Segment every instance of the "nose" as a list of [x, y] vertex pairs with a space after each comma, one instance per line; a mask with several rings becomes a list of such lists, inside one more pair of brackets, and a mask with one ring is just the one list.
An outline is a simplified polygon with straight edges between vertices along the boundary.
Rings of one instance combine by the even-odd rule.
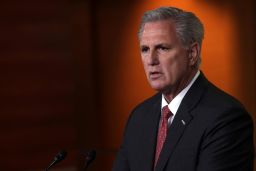
[[147, 64], [150, 65], [158, 65], [159, 64], [159, 60], [158, 53], [155, 51], [150, 51], [152, 52], [148, 55], [147, 60]]

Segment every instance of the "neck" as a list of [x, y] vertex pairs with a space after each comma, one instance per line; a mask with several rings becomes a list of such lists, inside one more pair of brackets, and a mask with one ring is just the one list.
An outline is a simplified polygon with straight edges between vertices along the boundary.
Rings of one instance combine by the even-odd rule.
[[198, 70], [193, 70], [188, 74], [186, 75], [174, 85], [167, 90], [162, 92], [167, 102], [170, 103], [184, 88], [188, 86], [188, 85], [192, 80], [196, 74]]

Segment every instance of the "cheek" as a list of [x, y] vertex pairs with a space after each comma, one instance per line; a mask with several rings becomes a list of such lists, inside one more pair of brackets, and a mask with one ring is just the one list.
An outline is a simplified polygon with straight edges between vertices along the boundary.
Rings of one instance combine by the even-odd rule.
[[147, 66], [145, 59], [144, 61], [142, 57], [142, 62], [144, 69], [144, 70], [147, 75], [148, 68], [148, 64]]
[[164, 58], [164, 61], [163, 59], [161, 63], [162, 67], [162, 68], [166, 75], [167, 74], [171, 72], [176, 68], [177, 64], [177, 63], [176, 59], [172, 57], [173, 58]]
[[141, 61], [144, 66], [145, 66], [146, 62], [146, 57], [142, 55], [141, 56]]
[[175, 65], [171, 65], [173, 66], [166, 67], [164, 70], [165, 75], [164, 73], [166, 81], [172, 81], [173, 80], [175, 75], [176, 69]]
[[170, 81], [175, 80], [176, 76], [181, 68], [180, 61], [176, 58], [170, 58], [170, 59], [163, 62], [162, 69], [167, 80]]

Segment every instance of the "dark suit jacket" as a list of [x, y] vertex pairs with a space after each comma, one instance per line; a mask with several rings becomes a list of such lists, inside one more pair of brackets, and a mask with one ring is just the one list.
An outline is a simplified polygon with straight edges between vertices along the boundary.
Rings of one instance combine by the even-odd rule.
[[[202, 72], [185, 96], [168, 131], [168, 134], [161, 153], [155, 170], [158, 171], [253, 171], [253, 166], [254, 147], [253, 142], [253, 123], [250, 116], [238, 101], [217, 88], [205, 79]], [[161, 94], [159, 93], [148, 99], [136, 107], [133, 111], [128, 120], [125, 130], [123, 142], [119, 151], [113, 167], [113, 171], [150, 171], [154, 170], [153, 166], [158, 127], [161, 108]]]

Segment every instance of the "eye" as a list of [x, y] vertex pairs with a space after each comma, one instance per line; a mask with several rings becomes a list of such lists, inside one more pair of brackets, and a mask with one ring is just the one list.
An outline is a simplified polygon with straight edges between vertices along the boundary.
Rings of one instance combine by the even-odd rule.
[[168, 51], [170, 48], [166, 46], [160, 45], [160, 47], [159, 45], [157, 49], [159, 49], [161, 51]]
[[149, 51], [149, 47], [143, 46], [141, 48], [141, 53], [145, 53]]

